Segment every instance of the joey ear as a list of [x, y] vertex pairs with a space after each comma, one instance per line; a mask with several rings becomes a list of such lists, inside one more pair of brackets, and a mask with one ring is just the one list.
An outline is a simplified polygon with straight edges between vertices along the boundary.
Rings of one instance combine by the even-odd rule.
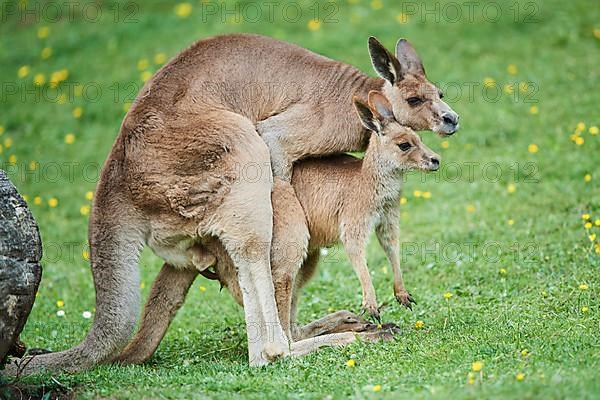
[[353, 100], [354, 106], [361, 121], [364, 127], [378, 134], [381, 131], [382, 127], [380, 122], [369, 107], [369, 106], [356, 97], [354, 97]]
[[392, 55], [375, 37], [370, 37], [368, 43], [369, 51], [373, 67], [379, 75], [393, 85], [396, 82], [402, 80], [402, 72], [400, 64], [397, 58]]
[[396, 49], [396, 57], [399, 62], [402, 71], [409, 72], [417, 74], [425, 75], [425, 71], [422, 62], [420, 58], [417, 54], [413, 46], [405, 39], [401, 39], [397, 42]]
[[377, 112], [381, 117], [382, 121], [394, 120], [393, 107], [386, 97], [381, 92], [377, 91], [371, 91], [368, 96], [368, 101], [369, 107]]

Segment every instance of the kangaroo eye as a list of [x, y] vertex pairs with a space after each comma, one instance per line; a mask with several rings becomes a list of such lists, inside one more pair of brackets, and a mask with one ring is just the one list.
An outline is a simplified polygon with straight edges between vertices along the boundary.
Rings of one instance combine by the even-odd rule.
[[441, 92], [439, 92], [439, 98], [442, 99], [444, 98], [444, 94]]
[[404, 152], [409, 150], [412, 146], [409, 142], [404, 142], [399, 144], [398, 143], [398, 147]]
[[425, 101], [421, 98], [417, 97], [412, 97], [407, 99], [408, 104], [412, 107], [418, 106], [419, 105], [423, 103]]

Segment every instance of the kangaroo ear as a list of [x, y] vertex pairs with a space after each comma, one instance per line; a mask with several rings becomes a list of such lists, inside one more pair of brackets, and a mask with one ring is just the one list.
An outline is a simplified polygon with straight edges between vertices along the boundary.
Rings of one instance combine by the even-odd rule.
[[378, 134], [381, 131], [382, 127], [380, 122], [369, 107], [369, 106], [356, 97], [354, 97], [353, 102], [358, 115], [364, 127]]
[[379, 114], [380, 118], [383, 122], [394, 119], [393, 108], [391, 104], [385, 96], [381, 92], [377, 91], [371, 91], [368, 96], [368, 103], [370, 108], [374, 110]]
[[402, 72], [400, 64], [397, 58], [392, 55], [375, 37], [370, 37], [368, 43], [372, 64], [377, 73], [393, 85], [396, 82], [402, 80]]
[[425, 75], [425, 71], [422, 62], [420, 58], [417, 54], [413, 46], [405, 39], [401, 39], [397, 42], [396, 49], [396, 57], [398, 60], [401, 67], [402, 71]]

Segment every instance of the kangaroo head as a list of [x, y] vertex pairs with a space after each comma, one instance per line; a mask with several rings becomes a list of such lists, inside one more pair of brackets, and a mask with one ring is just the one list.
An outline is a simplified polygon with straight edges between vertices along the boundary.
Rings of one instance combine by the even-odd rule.
[[397, 122], [394, 116], [392, 105], [382, 93], [377, 91], [370, 91], [367, 105], [354, 96], [354, 104], [362, 124], [368, 129], [374, 132], [376, 136], [371, 141], [367, 151], [376, 151], [376, 163], [391, 171], [404, 171], [416, 169], [427, 171], [434, 171], [440, 168], [440, 156], [427, 147], [420, 138], [411, 128], [404, 126]]
[[378, 74], [386, 81], [383, 90], [393, 107], [394, 115], [397, 121], [416, 130], [431, 130], [443, 136], [455, 134], [459, 127], [459, 117], [442, 99], [443, 95], [441, 91], [427, 79], [421, 60], [412, 46], [406, 39], [400, 39], [396, 46], [396, 56], [392, 55], [376, 38], [372, 37], [369, 40], [369, 50], [373, 66]]

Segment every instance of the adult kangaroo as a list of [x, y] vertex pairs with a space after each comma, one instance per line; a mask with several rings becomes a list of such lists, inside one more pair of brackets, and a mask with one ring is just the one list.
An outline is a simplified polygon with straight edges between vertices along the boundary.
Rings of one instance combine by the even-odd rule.
[[210, 237], [218, 238], [236, 265], [244, 304], [250, 365], [262, 365], [289, 353], [289, 343], [277, 315], [269, 257], [272, 234], [272, 172], [289, 181], [293, 161], [309, 156], [365, 149], [369, 135], [353, 112], [352, 98], [355, 94], [364, 99], [371, 90], [381, 90], [392, 103], [396, 120], [417, 130], [430, 129], [442, 134], [453, 134], [458, 127], [458, 116], [441, 99], [441, 92], [426, 79], [421, 62], [410, 44], [404, 40], [398, 41], [396, 58], [373, 37], [368, 42], [374, 67], [384, 79], [369, 77], [351, 66], [316, 54], [294, 45], [258, 35], [234, 34], [200, 40], [179, 54], [154, 75], [141, 91], [124, 120], [98, 184], [90, 220], [89, 237], [92, 270], [96, 292], [96, 312], [92, 328], [82, 343], [66, 351], [36, 356], [21, 363], [21, 373], [27, 374], [45, 370], [79, 371], [113, 360], [127, 343], [134, 329], [139, 309], [139, 253], [146, 244], [177, 274], [186, 277], [196, 261], [192, 247]]

